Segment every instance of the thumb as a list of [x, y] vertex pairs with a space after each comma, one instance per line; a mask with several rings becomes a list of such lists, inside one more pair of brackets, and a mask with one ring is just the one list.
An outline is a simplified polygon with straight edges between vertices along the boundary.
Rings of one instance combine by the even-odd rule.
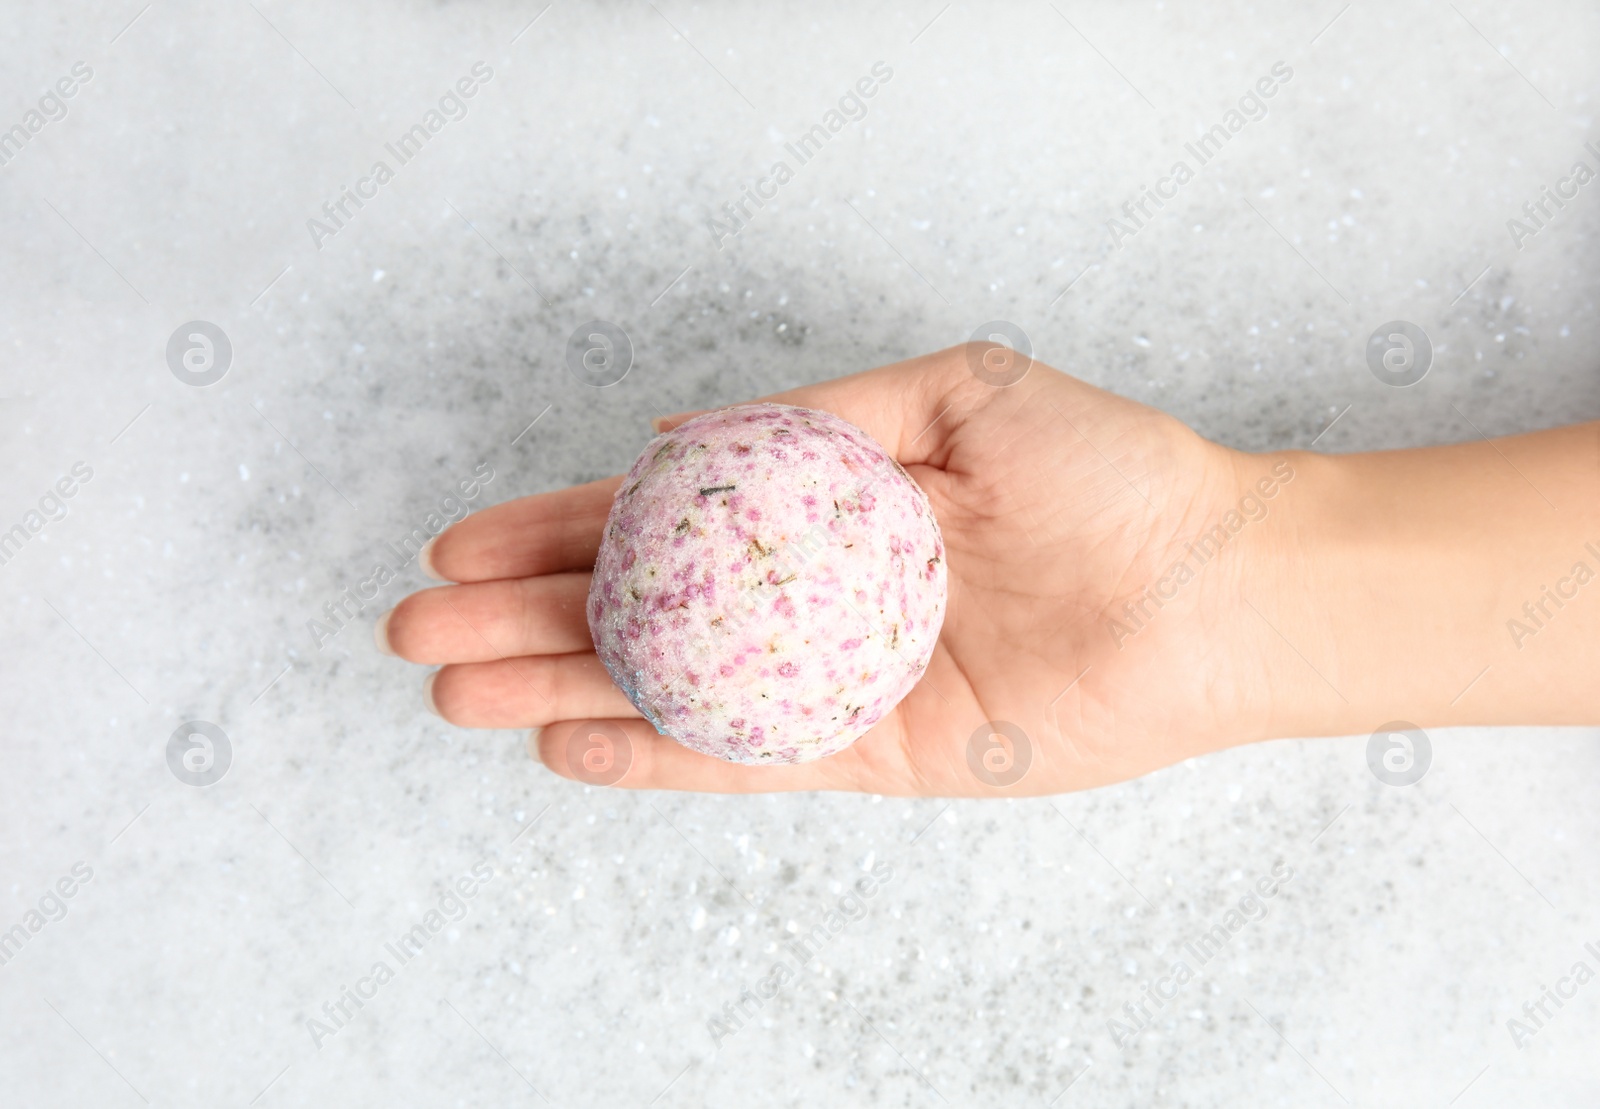
[[[879, 442], [902, 464], [927, 462], [945, 436], [934, 432], [933, 424], [954, 424], [991, 389], [979, 384], [967, 370], [962, 347], [944, 351], [852, 375], [769, 395], [746, 403], [778, 403], [828, 411], [857, 425]], [[650, 422], [658, 434], [667, 431], [712, 408], [657, 417]]]

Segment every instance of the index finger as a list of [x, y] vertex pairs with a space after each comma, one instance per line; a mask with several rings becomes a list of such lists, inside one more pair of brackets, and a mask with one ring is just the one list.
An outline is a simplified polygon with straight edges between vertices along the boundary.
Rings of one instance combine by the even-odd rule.
[[472, 514], [434, 538], [424, 549], [419, 559], [423, 571], [439, 580], [473, 582], [591, 569], [595, 561], [604, 524], [617, 488], [622, 480], [620, 475], [557, 491], [518, 498]]

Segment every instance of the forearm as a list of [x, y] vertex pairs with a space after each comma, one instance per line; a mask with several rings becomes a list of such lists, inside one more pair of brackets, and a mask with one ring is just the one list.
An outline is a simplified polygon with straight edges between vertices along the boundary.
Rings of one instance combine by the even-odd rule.
[[1593, 423], [1521, 436], [1441, 447], [1335, 456], [1291, 454], [1297, 476], [1276, 527], [1262, 545], [1266, 570], [1243, 581], [1242, 626], [1257, 625], [1253, 637], [1274, 684], [1265, 735], [1359, 734], [1400, 718], [1423, 727], [1465, 724], [1600, 724], [1600, 424]]

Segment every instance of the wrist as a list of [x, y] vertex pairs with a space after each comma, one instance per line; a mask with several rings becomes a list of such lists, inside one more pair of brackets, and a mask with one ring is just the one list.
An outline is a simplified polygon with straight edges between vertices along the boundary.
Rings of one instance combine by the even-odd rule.
[[[1290, 451], [1284, 455], [1295, 477], [1286, 490], [1273, 522], [1254, 549], [1255, 558], [1239, 584], [1239, 636], [1264, 691], [1249, 739], [1358, 733], [1394, 717], [1368, 721], [1370, 700], [1383, 698], [1370, 685], [1390, 656], [1373, 621], [1385, 621], [1378, 597], [1394, 592], [1386, 581], [1371, 577], [1370, 554], [1414, 565], [1421, 553], [1387, 547], [1397, 539], [1361, 508], [1371, 499], [1364, 471], [1350, 467], [1342, 457]], [[1249, 468], [1260, 468], [1264, 456], [1246, 456]]]
[[1351, 496], [1350, 479], [1333, 458], [1302, 451], [1254, 453], [1229, 450], [1226, 506], [1212, 511], [1224, 526], [1244, 517], [1237, 554], [1226, 563], [1219, 562], [1214, 583], [1220, 653], [1229, 660], [1222, 687], [1234, 691], [1217, 747], [1274, 738], [1334, 734], [1346, 730], [1352, 713], [1348, 695], [1338, 685], [1347, 666], [1321, 646], [1340, 638], [1322, 601], [1330, 581], [1343, 575], [1348, 554], [1337, 540], [1339, 531], [1324, 529], [1327, 507]]
[[1597, 428], [1593, 425], [1487, 442], [1338, 456], [1289, 454], [1295, 474], [1276, 527], [1265, 533], [1264, 557], [1243, 585], [1244, 613], [1266, 631], [1257, 637], [1272, 693], [1261, 731], [1268, 737], [1364, 733], [1398, 719], [1419, 725], [1593, 723], [1597, 710], [1588, 666], [1600, 628], [1600, 583], [1586, 596], [1578, 579], [1600, 576], [1600, 500], [1596, 486]]

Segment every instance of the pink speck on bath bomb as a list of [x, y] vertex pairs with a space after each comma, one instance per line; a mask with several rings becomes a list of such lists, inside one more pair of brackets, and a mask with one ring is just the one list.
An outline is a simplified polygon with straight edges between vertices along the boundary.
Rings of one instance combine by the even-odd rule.
[[641, 713], [659, 729], [689, 748], [736, 763], [797, 763], [844, 750], [891, 710], [919, 680], [931, 657], [945, 613], [947, 582], [943, 543], [927, 497], [885, 450], [861, 429], [828, 412], [762, 403], [722, 410], [695, 418], [651, 441], [620, 486], [605, 527], [588, 599], [588, 620], [598, 656]]

